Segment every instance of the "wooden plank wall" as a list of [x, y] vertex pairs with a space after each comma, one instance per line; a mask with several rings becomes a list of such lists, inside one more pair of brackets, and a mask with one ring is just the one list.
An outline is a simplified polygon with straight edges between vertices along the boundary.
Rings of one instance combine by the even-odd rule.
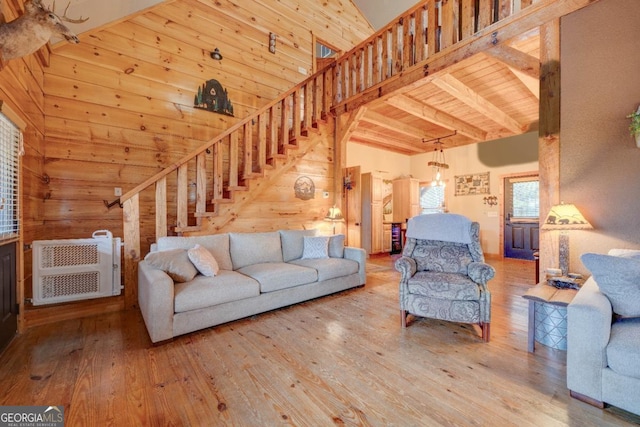
[[[351, 2], [249, 1], [176, 0], [164, 3], [114, 24], [80, 35], [80, 45], [61, 43], [53, 46], [49, 68], [24, 67], [25, 74], [39, 73], [39, 82], [25, 84], [21, 92], [39, 95], [37, 109], [24, 93], [14, 103], [38, 117], [35, 150], [28, 150], [28, 156], [39, 155], [28, 162], [33, 177], [26, 177], [25, 197], [31, 200], [33, 216], [25, 241], [90, 237], [94, 230], [107, 229], [122, 237], [122, 211], [117, 205], [109, 210], [102, 201], [115, 201], [114, 188], [119, 186], [125, 192], [215, 136], [307, 77], [313, 68], [312, 41], [317, 38], [346, 51], [374, 32]], [[308, 226], [325, 214], [320, 206], [311, 207], [293, 198], [292, 181], [299, 174], [313, 175], [318, 189], [331, 189], [330, 147], [320, 145], [303, 162], [257, 198], [254, 204], [246, 206], [237, 220], [232, 223], [234, 229], [267, 229]], [[235, 117], [194, 109], [193, 104], [198, 87], [210, 79], [217, 79], [225, 88], [233, 104]], [[121, 307], [121, 303], [106, 300], [104, 304], [76, 303], [57, 307], [31, 308], [26, 317], [29, 324], [37, 324], [78, 314]], [[143, 255], [147, 251], [155, 233], [153, 198], [142, 193], [141, 200]], [[22, 78], [17, 72], [0, 74], [3, 88]], [[268, 52], [269, 32], [277, 33], [276, 54]], [[210, 53], [216, 47], [220, 49], [223, 61], [211, 60]], [[31, 284], [25, 287], [26, 296], [31, 297]], [[282, 213], [281, 203], [287, 203], [287, 213]], [[169, 188], [170, 199], [176, 192]]]
[[[27, 125], [23, 135], [25, 155], [21, 157], [20, 169], [21, 189], [20, 207], [21, 211], [21, 235], [18, 248], [19, 259], [18, 280], [18, 297], [20, 305], [19, 330], [24, 329], [23, 310], [24, 289], [31, 290], [31, 249], [22, 250], [24, 243], [33, 241], [43, 229], [44, 219], [44, 200], [46, 196], [46, 188], [43, 179], [44, 139], [45, 118], [44, 113], [44, 75], [42, 66], [33, 55], [27, 58], [6, 62], [0, 73], [0, 100], [8, 105]], [[18, 17], [18, 11], [9, 4], [13, 2], [1, 2], [0, 9], [8, 22]]]

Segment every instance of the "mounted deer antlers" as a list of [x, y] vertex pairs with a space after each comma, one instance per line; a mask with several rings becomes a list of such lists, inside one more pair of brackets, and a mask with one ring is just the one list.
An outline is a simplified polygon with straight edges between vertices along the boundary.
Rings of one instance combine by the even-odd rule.
[[[55, 33], [63, 36], [69, 43], [77, 43], [80, 41], [75, 34], [61, 22], [80, 23], [84, 22], [90, 18], [71, 19], [67, 17], [68, 4], [64, 11], [64, 15], [60, 17], [43, 5], [41, 0], [28, 0], [24, 2], [25, 13], [18, 18], [8, 23], [0, 23], [0, 69], [2, 66], [2, 62], [28, 55], [36, 51], [50, 40]], [[52, 7], [55, 11], [55, 1]]]

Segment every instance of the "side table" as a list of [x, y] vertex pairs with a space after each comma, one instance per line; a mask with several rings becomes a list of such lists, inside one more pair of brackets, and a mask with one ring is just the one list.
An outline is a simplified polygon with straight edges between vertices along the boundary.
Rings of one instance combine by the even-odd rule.
[[567, 305], [572, 301], [578, 290], [559, 288], [549, 285], [546, 283], [540, 283], [528, 290], [522, 297], [529, 300], [528, 317], [528, 352], [534, 352], [535, 348], [535, 341], [552, 348], [562, 350], [566, 350], [567, 346]]

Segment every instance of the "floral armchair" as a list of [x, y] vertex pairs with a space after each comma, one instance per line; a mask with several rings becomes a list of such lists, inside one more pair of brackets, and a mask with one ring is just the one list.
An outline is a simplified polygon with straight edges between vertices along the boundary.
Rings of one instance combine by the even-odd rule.
[[401, 257], [395, 262], [395, 267], [401, 274], [399, 289], [402, 328], [406, 327], [408, 315], [465, 323], [477, 324], [481, 327], [483, 340], [488, 343], [490, 336], [491, 296], [486, 283], [496, 274], [494, 268], [484, 262], [484, 257], [479, 239], [479, 224], [461, 215], [445, 213], [415, 216], [408, 221], [405, 246]]

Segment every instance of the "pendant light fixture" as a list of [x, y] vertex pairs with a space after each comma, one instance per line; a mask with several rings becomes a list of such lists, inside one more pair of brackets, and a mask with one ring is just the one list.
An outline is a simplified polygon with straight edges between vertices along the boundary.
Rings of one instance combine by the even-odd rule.
[[444, 176], [444, 170], [449, 168], [449, 166], [446, 162], [443, 147], [442, 139], [456, 135], [457, 131], [453, 133], [453, 134], [429, 140], [423, 140], [422, 143], [434, 142], [434, 149], [432, 161], [428, 161], [428, 166], [432, 167], [432, 177], [431, 186], [437, 186], [446, 187], [446, 182]]

